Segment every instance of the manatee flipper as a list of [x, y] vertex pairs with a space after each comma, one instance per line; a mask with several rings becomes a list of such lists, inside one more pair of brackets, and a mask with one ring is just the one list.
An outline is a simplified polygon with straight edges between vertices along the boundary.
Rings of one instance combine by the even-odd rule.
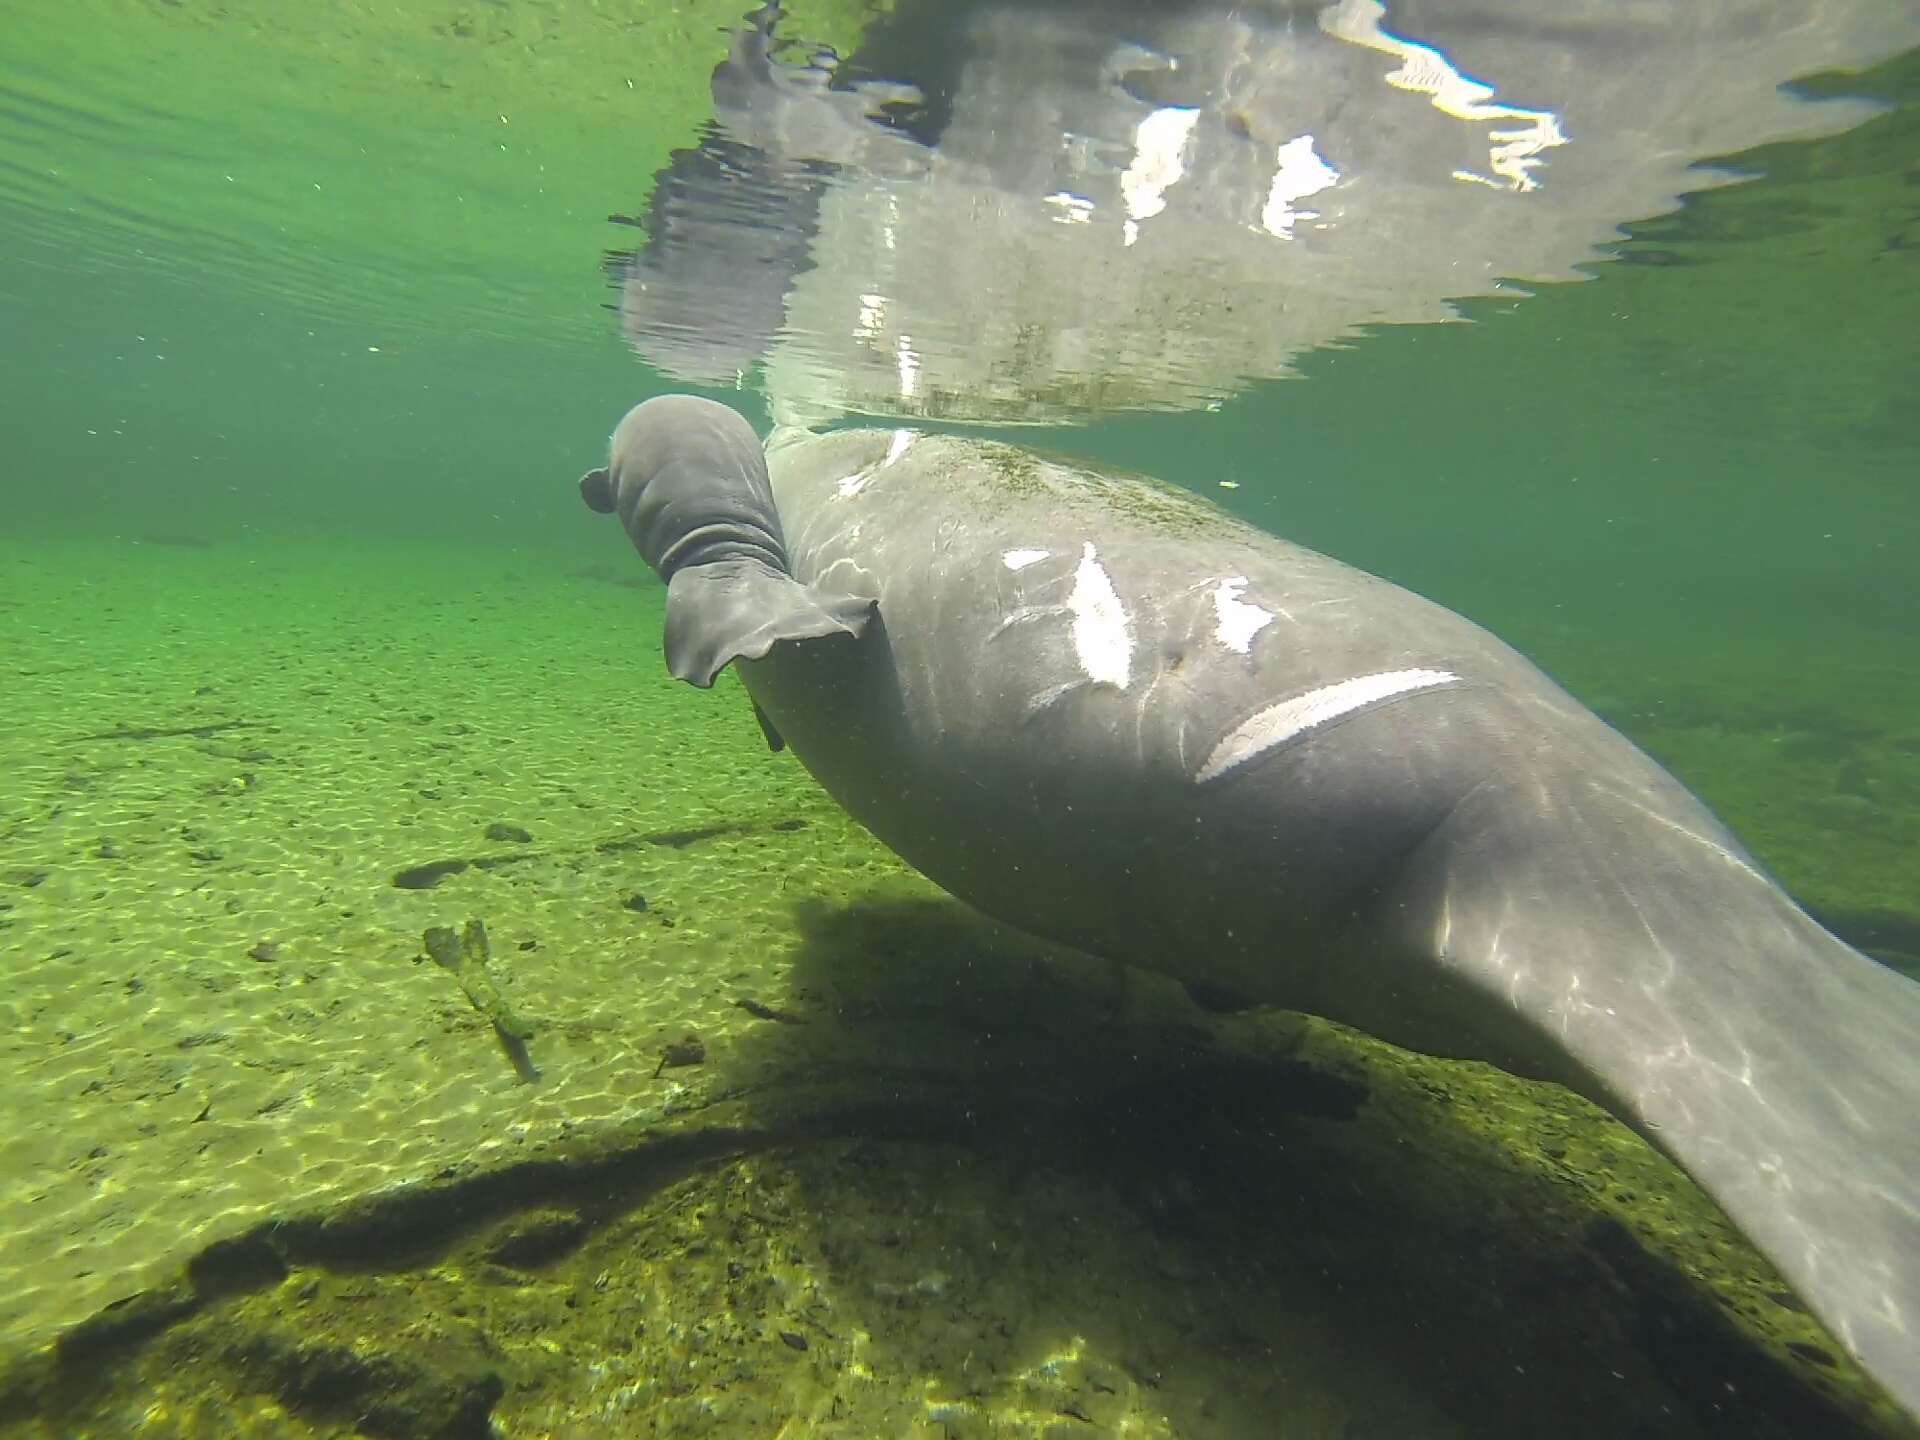
[[699, 688], [709, 688], [717, 674], [734, 659], [761, 659], [777, 644], [843, 634], [858, 638], [864, 631], [876, 602], [867, 598], [824, 592], [803, 584], [756, 559], [732, 558], [691, 566], [674, 572], [668, 586], [664, 643], [670, 673]]
[[770, 752], [778, 753], [785, 749], [785, 742], [770, 718], [757, 702], [753, 702], [753, 712], [762, 734], [769, 746]]
[[616, 493], [614, 483], [607, 467], [598, 467], [583, 474], [579, 482], [579, 488], [583, 500], [592, 511], [602, 514], [612, 514], [616, 508]]

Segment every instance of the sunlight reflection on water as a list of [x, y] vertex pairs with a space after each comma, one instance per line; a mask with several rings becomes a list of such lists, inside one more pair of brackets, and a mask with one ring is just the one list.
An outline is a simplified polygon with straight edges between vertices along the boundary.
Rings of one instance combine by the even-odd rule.
[[679, 151], [655, 190], [643, 246], [613, 258], [626, 334], [638, 353], [682, 382], [766, 386], [783, 421], [813, 424], [844, 413], [1016, 422], [1074, 421], [1105, 410], [1211, 408], [1257, 379], [1287, 375], [1302, 352], [1348, 341], [1372, 325], [1450, 321], [1463, 297], [1525, 294], [1527, 284], [1576, 279], [1620, 237], [1622, 223], [1672, 210], [1682, 194], [1737, 178], [1696, 165], [1764, 141], [1835, 132], [1873, 113], [1866, 101], [1799, 99], [1781, 87], [1799, 74], [1867, 62], [1920, 40], [1920, 18], [1871, 4], [1590, 5], [1543, 20], [1516, 4], [1511, 15], [1390, 14], [1375, 0], [1340, 0], [1311, 12], [1276, 6], [1136, 4], [956, 7], [881, 30], [851, 62], [776, 38], [768, 12], [741, 33], [714, 80], [717, 119], [697, 149]]

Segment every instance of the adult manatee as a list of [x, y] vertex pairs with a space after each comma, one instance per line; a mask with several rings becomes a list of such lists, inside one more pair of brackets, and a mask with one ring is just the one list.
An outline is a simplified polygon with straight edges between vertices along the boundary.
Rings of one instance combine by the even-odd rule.
[[609, 463], [580, 482], [589, 506], [614, 512], [668, 587], [666, 650], [671, 673], [700, 687], [735, 663], [765, 724], [854, 816], [930, 878], [983, 911], [1029, 932], [1210, 988], [1327, 1016], [1407, 1046], [1558, 1080], [1593, 1099], [1676, 1158], [1779, 1267], [1842, 1341], [1911, 1409], [1920, 1399], [1920, 987], [1853, 951], [1803, 914], [1690, 792], [1508, 646], [1441, 606], [1229, 518], [1183, 491], [1058, 464], [1008, 446], [896, 430], [777, 434], [766, 456], [743, 418], [710, 400], [668, 395], [635, 406], [613, 434]]

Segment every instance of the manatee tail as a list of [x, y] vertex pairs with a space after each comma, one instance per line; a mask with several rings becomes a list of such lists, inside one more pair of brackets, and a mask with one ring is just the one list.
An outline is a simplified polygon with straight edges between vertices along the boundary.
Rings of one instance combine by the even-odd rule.
[[760, 660], [777, 644], [840, 635], [862, 636], [876, 606], [872, 599], [827, 592], [803, 584], [758, 559], [732, 558], [679, 569], [669, 581], [664, 640], [669, 671], [677, 678], [700, 688], [709, 688], [717, 674], [735, 659]]
[[1802, 913], [1694, 799], [1653, 771], [1616, 780], [1573, 773], [1477, 790], [1415, 856], [1397, 899], [1443, 969], [1556, 1046], [1583, 1072], [1569, 1080], [1673, 1156], [1774, 1263], [1830, 1329], [1899, 1402], [1920, 1415], [1920, 986], [1849, 948]]
[[1920, 1088], [1920, 986], [1849, 948], [1804, 917], [1781, 895], [1774, 937], [1746, 937], [1766, 969], [1730, 978], [1717, 1019], [1746, 1042], [1682, 1087], [1649, 1086], [1629, 1099], [1652, 1137], [1681, 1163], [1772, 1261], [1859, 1362], [1913, 1415], [1920, 1418]]

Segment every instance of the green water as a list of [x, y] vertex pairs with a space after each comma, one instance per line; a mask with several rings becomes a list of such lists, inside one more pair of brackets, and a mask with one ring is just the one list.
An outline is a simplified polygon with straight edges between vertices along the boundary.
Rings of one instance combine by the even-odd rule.
[[[1585, 1271], [1555, 1198], [1577, 1191], [1739, 1315], [1768, 1290], [1761, 1264], [1635, 1142], [1526, 1089], [1341, 1053], [1398, 1107], [1360, 1141], [1361, 1173], [1410, 1148], [1426, 1179], [1470, 1172], [1462, 1197], [1384, 1223], [1433, 1226], [1432, 1254], [1369, 1272], [1363, 1227], [1339, 1230], [1345, 1200], [1260, 1155], [1247, 1185], [1354, 1269], [1323, 1330], [1259, 1305], [1239, 1267], [1319, 1285], [1323, 1256], [1246, 1260], [1254, 1201], [1214, 1232], [1177, 1223], [1204, 1164], [1105, 1093], [1187, 1053], [1291, 1055], [1289, 1034], [1253, 1042], [1170, 996], [1119, 998], [1100, 969], [985, 937], [763, 747], [736, 687], [696, 699], [661, 674], [658, 593], [573, 490], [625, 406], [666, 386], [624, 350], [599, 265], [671, 148], [689, 143], [738, 5], [587, 0], [274, 6], [255, 0], [10, 0], [0, 21], [0, 376], [7, 449], [0, 544], [0, 960], [7, 1104], [0, 1108], [0, 1355], [32, 1379], [0, 1390], [24, 1434], [317, 1434], [351, 1421], [260, 1360], [228, 1397], [192, 1391], [181, 1355], [222, 1353], [218, 1328], [121, 1367], [44, 1386], [45, 1346], [125, 1296], [160, 1293], [207, 1244], [405, 1184], [603, 1135], [799, 1133], [849, 1148], [759, 1173], [781, 1222], [741, 1200], [753, 1174], [656, 1175], [662, 1209], [637, 1211], [663, 1371], [612, 1358], [636, 1331], [601, 1271], [527, 1284], [538, 1325], [491, 1298], [485, 1342], [432, 1332], [434, 1384], [494, 1363], [525, 1389], [508, 1434], [725, 1434], [1052, 1434], [1062, 1422], [1156, 1434], [1529, 1433], [1708, 1433], [1714, 1371], [1632, 1338], [1670, 1313]], [[1439, 599], [1512, 641], [1699, 791], [1800, 900], [1889, 964], [1920, 965], [1920, 64], [1912, 56], [1820, 86], [1890, 102], [1848, 135], [1731, 158], [1758, 178], [1642, 224], [1592, 280], [1470, 310], [1473, 324], [1376, 333], [1205, 415], [1105, 417], [1029, 440], [1167, 476], [1276, 531]], [[1741, 1371], [1778, 1433], [1899, 1432], [1810, 1322], [1782, 1308], [1766, 1343], [1819, 1350], [1795, 1380]], [[452, 983], [413, 959], [423, 927], [486, 916], [502, 983], [533, 1020], [543, 1088], [521, 1087]], [[942, 1116], [932, 1147], [889, 1158], [857, 1079], [917, 1073]], [[406, 1353], [444, 1304], [380, 1292], [308, 1328]], [[233, 1287], [284, 1311], [312, 1275], [323, 1309], [367, 1254], [317, 1242]], [[707, 1322], [770, 1357], [700, 1411], [694, 1331]], [[417, 894], [390, 883], [405, 866], [502, 852], [490, 823], [527, 828], [530, 856]], [[495, 1260], [402, 1248], [372, 1270], [495, 1285]], [[795, 28], [852, 50], [864, 16], [858, 0], [807, 0]], [[569, 1294], [593, 1312], [594, 1361], [557, 1369]], [[1294, 1149], [1347, 1164], [1302, 1102], [1236, 1131], [1303, 1123]], [[1010, 1271], [980, 1258], [996, 1206], [1029, 1235]], [[1557, 1368], [1555, 1345], [1603, 1357], [1639, 1401]], [[1526, 1168], [1566, 1143], [1601, 1154], [1572, 1180]], [[983, 1154], [961, 1095], [1018, 1139]], [[705, 1064], [655, 1071], [686, 1030], [704, 1036]], [[1444, 1336], [1501, 1326], [1496, 1365]], [[815, 1030], [750, 1017], [740, 997], [817, 1018]], [[959, 1276], [971, 1318], [921, 1310]], [[745, 1216], [711, 1255], [700, 1209]], [[879, 1200], [891, 1165], [913, 1174], [912, 1203]], [[945, 1170], [958, 1199], [916, 1242]], [[1451, 1085], [1471, 1119], [1419, 1117]], [[1562, 1306], [1529, 1350], [1526, 1304]], [[1292, 1344], [1294, 1379], [1251, 1381]], [[729, 1262], [773, 1277], [744, 1301]]]

